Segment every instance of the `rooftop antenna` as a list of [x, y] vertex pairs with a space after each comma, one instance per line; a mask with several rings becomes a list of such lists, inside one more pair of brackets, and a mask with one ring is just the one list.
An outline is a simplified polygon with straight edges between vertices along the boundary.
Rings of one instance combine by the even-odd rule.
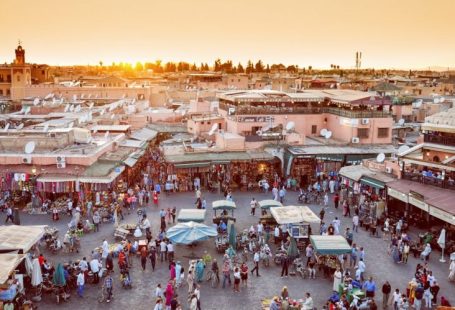
[[405, 121], [402, 117], [398, 122], [399, 125], [402, 126], [404, 125]]
[[32, 154], [35, 149], [36, 144], [35, 143], [34, 141], [31, 141], [27, 143], [24, 148], [24, 152], [27, 154]]
[[7, 123], [4, 129], [4, 132], [7, 132], [10, 126], [10, 123]]
[[212, 125], [211, 129], [208, 134], [210, 136], [212, 136], [218, 128], [218, 124], [216, 123]]
[[379, 164], [380, 163], [384, 162], [385, 158], [385, 154], [383, 153], [379, 153], [376, 158], [376, 160]]

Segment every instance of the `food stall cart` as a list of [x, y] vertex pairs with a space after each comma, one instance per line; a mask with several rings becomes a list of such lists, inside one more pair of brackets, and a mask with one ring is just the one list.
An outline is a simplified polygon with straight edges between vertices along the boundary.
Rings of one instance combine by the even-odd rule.
[[177, 218], [177, 222], [179, 223], [192, 221], [194, 222], [201, 223], [205, 222], [206, 210], [202, 209], [181, 209], [178, 214]]
[[[20, 265], [25, 258], [25, 255], [21, 254], [11, 253], [7, 253], [3, 254], [0, 254], [0, 302], [2, 307], [4, 303], [13, 302], [19, 292], [21, 286], [23, 289], [23, 275], [21, 274], [16, 275], [15, 272], [16, 268]], [[10, 275], [14, 279], [16, 279], [20, 282], [22, 282], [19, 286], [15, 284], [10, 279]]]
[[261, 219], [260, 217], [261, 222], [265, 225], [273, 226], [277, 224], [275, 219], [274, 218], [268, 211], [270, 209], [274, 207], [283, 207], [283, 205], [278, 201], [270, 199], [266, 200], [262, 200], [257, 203], [259, 204], [261, 211]]
[[341, 270], [341, 263], [338, 257], [339, 255], [346, 254], [350, 253], [351, 248], [347, 241], [343, 236], [337, 235], [310, 235], [310, 241], [314, 248], [315, 255], [317, 264], [318, 264], [319, 268], [323, 270], [325, 275], [330, 277], [335, 271], [338, 266]]
[[28, 252], [36, 245], [37, 245], [44, 235], [46, 226], [41, 225], [33, 226], [10, 225], [8, 226], [0, 226], [0, 251], [4, 252], [11, 251], [16, 251], [20, 254], [24, 254]]
[[[219, 225], [221, 221], [224, 221], [227, 226], [228, 221], [232, 221], [235, 222], [236, 220], [234, 216], [234, 210], [236, 209], [236, 205], [234, 202], [226, 200], [218, 200], [212, 202], [212, 207], [214, 211], [213, 223]], [[231, 216], [229, 216], [228, 211], [231, 211]]]
[[305, 206], [286, 206], [284, 207], [275, 207], [270, 209], [272, 215], [278, 224], [282, 225], [286, 225], [286, 233], [288, 234], [296, 240], [297, 246], [300, 252], [304, 251], [307, 244], [312, 231], [313, 231], [311, 225], [320, 223], [320, 219], [309, 207]]

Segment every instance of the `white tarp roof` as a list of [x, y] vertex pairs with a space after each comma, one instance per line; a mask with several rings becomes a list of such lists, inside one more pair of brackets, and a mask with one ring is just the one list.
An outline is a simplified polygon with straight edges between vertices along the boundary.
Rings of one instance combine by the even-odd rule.
[[9, 226], [0, 226], [0, 250], [19, 250], [24, 253], [28, 252], [31, 248], [33, 246], [43, 237], [46, 226], [27, 226], [11, 225]]
[[288, 224], [305, 222], [310, 223], [320, 223], [320, 219], [309, 207], [305, 206], [285, 206], [283, 207], [276, 207], [269, 209], [273, 217], [274, 217], [278, 224]]
[[21, 262], [24, 259], [25, 255], [13, 253], [6, 253], [4, 254], [0, 254], [0, 284], [4, 284], [8, 279], [10, 274], [14, 271]]
[[150, 141], [154, 139], [157, 136], [158, 132], [154, 130], [146, 128], [143, 128], [139, 130], [134, 132], [131, 134], [131, 138], [134, 139], [142, 141]]

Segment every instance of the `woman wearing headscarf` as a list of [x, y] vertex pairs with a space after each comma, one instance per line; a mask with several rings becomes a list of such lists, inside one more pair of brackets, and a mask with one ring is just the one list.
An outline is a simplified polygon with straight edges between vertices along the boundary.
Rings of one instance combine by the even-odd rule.
[[198, 260], [197, 264], [196, 265], [196, 281], [198, 282], [202, 282], [205, 266], [205, 265], [202, 260]]
[[169, 281], [166, 288], [165, 293], [166, 301], [165, 305], [170, 309], [171, 301], [173, 297], [174, 293], [174, 290], [172, 285], [172, 281]]

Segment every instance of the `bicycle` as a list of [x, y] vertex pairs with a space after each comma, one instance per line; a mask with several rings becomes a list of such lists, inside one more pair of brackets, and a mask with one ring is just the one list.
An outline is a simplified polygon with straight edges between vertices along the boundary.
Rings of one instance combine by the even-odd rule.
[[219, 284], [220, 281], [219, 276], [218, 274], [211, 270], [207, 271], [206, 280], [211, 282], [211, 286], [212, 288], [216, 288]]

